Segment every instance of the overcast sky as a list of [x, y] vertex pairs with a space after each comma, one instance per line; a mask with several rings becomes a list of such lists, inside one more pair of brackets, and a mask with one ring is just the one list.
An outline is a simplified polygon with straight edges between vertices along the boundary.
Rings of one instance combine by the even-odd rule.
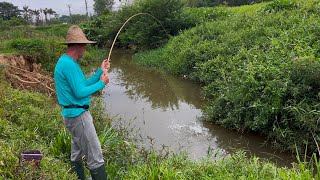
[[[55, 11], [60, 15], [69, 15], [69, 11], [67, 5], [67, 4], [71, 4], [71, 13], [74, 14], [85, 14], [86, 10], [85, 9], [85, 0], [0, 0], [0, 2], [9, 2], [20, 8], [21, 10], [24, 5], [29, 6], [30, 9], [51, 8]], [[94, 13], [93, 8], [94, 0], [87, 0], [89, 13], [93, 14]], [[119, 5], [120, 5], [119, 0], [115, 0], [114, 9], [118, 9]]]

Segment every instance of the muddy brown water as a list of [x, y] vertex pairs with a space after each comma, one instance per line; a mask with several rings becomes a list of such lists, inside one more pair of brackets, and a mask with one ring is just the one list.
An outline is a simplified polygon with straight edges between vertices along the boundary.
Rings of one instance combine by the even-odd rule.
[[291, 162], [296, 162], [295, 158], [292, 154], [276, 152], [264, 138], [253, 134], [240, 133], [226, 129], [211, 122], [201, 121], [203, 104], [205, 103], [201, 100], [201, 87], [196, 83], [173, 76], [142, 68], [132, 62], [132, 54], [127, 51], [117, 49], [113, 51], [112, 58], [112, 66], [110, 72], [110, 83], [104, 90], [104, 100], [106, 104], [106, 111], [115, 119], [119, 119], [112, 123], [114, 126], [123, 125], [133, 128], [132, 134], [137, 138], [141, 140], [140, 146], [150, 148], [151, 144], [157, 149], [161, 149], [166, 146], [172, 152], [176, 152], [186, 151], [189, 155], [190, 159], [197, 160], [204, 158], [210, 153], [218, 154], [218, 157], [240, 150], [246, 151], [248, 156], [254, 155], [262, 159], [266, 159], [275, 163], [280, 166], [284, 166], [291, 167]]

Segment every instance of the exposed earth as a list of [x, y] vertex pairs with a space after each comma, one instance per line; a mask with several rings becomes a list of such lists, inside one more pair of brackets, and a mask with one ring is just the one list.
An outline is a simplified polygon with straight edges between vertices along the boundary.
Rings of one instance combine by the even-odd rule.
[[19, 55], [0, 54], [0, 66], [3, 66], [5, 70], [5, 75], [7, 79], [14, 88], [16, 88], [28, 90], [35, 91], [47, 94], [49, 96], [55, 96], [55, 91], [54, 82], [52, 76], [48, 75], [48, 74], [41, 70], [41, 64], [37, 64], [35, 58], [31, 57]]

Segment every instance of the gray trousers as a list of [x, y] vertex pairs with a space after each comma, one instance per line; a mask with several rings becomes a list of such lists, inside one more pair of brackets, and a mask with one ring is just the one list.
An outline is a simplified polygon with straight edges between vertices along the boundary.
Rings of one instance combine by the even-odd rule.
[[89, 169], [92, 170], [97, 168], [104, 164], [101, 146], [99, 140], [97, 136], [92, 117], [89, 111], [86, 111], [79, 116], [72, 118], [63, 117], [66, 128], [70, 131], [72, 137], [71, 142], [71, 161], [77, 161], [82, 160], [82, 157], [85, 156], [87, 163]]

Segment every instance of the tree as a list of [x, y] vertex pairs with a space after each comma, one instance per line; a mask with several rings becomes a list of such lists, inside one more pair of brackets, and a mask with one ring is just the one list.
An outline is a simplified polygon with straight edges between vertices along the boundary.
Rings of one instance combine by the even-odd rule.
[[0, 19], [7, 20], [9, 20], [15, 17], [19, 17], [21, 15], [21, 11], [18, 7], [13, 5], [12, 3], [4, 2], [0, 2]]
[[40, 12], [39, 17], [39, 21], [43, 22], [43, 15], [42, 17], [43, 9], [41, 8], [40, 7], [39, 14]]
[[87, 0], [85, 0], [86, 13], [87, 18], [88, 16], [88, 9]]
[[72, 15], [71, 12], [71, 4], [67, 4], [67, 6], [69, 10], [69, 15], [71, 16]]
[[48, 20], [47, 16], [48, 12], [48, 9], [46, 7], [44, 10], [43, 8], [43, 13], [45, 16], [45, 22], [47, 25]]
[[112, 7], [114, 3], [114, 0], [94, 0], [94, 10], [95, 12], [98, 16], [104, 14], [104, 13], [112, 10]]
[[35, 16], [35, 20], [36, 24], [39, 24], [40, 22], [40, 10], [35, 9], [34, 11], [33, 9], [33, 13]]
[[57, 13], [51, 8], [50, 7], [47, 11], [48, 15], [49, 13], [50, 20], [51, 22], [51, 15], [55, 15]]
[[23, 11], [24, 15], [23, 16], [26, 21], [30, 20], [29, 19], [29, 7], [27, 6], [23, 6]]

